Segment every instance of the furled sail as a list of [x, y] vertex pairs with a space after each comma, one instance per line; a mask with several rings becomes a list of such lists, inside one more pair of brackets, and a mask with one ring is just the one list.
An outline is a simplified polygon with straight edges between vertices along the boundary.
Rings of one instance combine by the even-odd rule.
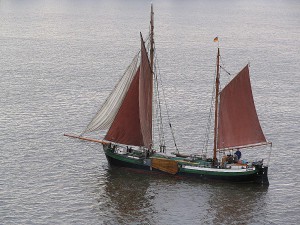
[[152, 141], [152, 99], [153, 79], [148, 57], [147, 51], [146, 51], [142, 37], [141, 38], [141, 56], [140, 65], [134, 77], [126, 95], [122, 103], [106, 136], [105, 135], [105, 140], [113, 141], [114, 142], [129, 145], [144, 146], [151, 149]]
[[102, 130], [109, 129], [120, 107], [131, 84], [133, 79], [137, 72], [137, 66], [139, 53], [134, 58], [131, 63], [128, 67], [116, 86], [104, 103], [95, 116], [89, 124], [86, 129], [83, 133], [92, 132], [98, 130]]
[[248, 65], [242, 69], [236, 77], [221, 91], [220, 96], [219, 114], [218, 125], [218, 137], [217, 148], [221, 149], [255, 145], [259, 143], [266, 143], [266, 140], [260, 125], [256, 111], [253, 98], [249, 74], [249, 69]]

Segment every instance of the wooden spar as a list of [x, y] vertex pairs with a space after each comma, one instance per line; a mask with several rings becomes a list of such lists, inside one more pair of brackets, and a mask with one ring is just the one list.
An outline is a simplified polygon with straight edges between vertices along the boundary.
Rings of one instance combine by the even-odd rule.
[[216, 78], [215, 101], [215, 111], [214, 134], [214, 142], [213, 157], [213, 161], [216, 162], [217, 158], [216, 153], [217, 155], [217, 135], [218, 117], [218, 105], [219, 87], [220, 79], [219, 81], [220, 75], [219, 67], [220, 55], [220, 51], [218, 46], [217, 61], [217, 71]]
[[104, 144], [108, 144], [111, 142], [108, 142], [101, 140], [94, 139], [85, 137], [78, 136], [70, 134], [65, 134], [63, 135], [68, 137], [75, 138], [82, 140], [94, 142]]
[[271, 145], [272, 147], [272, 142], [265, 142], [261, 143], [253, 144], [248, 145], [238, 146], [228, 148], [220, 149], [216, 150], [219, 152], [228, 151], [235, 149], [251, 148], [254, 147], [266, 145]]

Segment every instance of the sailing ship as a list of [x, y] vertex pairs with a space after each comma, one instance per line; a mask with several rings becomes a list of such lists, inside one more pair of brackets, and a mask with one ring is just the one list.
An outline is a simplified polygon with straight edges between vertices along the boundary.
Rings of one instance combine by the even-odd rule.
[[[269, 184], [267, 175], [268, 166], [264, 165], [263, 160], [250, 162], [240, 161], [235, 160], [230, 153], [235, 149], [265, 145], [269, 144], [262, 131], [257, 115], [253, 99], [250, 81], [248, 65], [238, 73], [222, 91], [219, 90], [220, 74], [220, 51], [218, 47], [217, 62], [217, 71], [215, 89], [215, 116], [214, 139], [213, 155], [210, 159], [205, 155], [179, 153], [175, 140], [176, 151], [171, 154], [167, 153], [165, 143], [161, 142], [159, 148], [155, 149], [153, 141], [153, 96], [154, 80], [156, 76], [154, 62], [154, 12], [151, 4], [149, 43], [149, 55], [141, 33], [141, 42], [140, 55], [135, 56], [128, 68], [100, 109], [82, 134], [78, 136], [65, 134], [67, 136], [95, 142], [102, 144], [105, 155], [110, 165], [121, 167], [132, 168], [150, 171], [158, 171], [169, 174], [183, 176], [191, 176], [206, 179], [221, 180], [235, 182], [254, 182], [262, 184]], [[101, 140], [85, 137], [86, 133], [100, 130], [107, 130], [105, 137]], [[218, 161], [217, 154], [220, 156]]]

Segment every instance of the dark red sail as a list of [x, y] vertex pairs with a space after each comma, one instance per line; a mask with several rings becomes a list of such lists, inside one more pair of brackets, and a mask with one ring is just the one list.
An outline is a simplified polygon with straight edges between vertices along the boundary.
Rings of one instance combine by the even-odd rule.
[[104, 139], [107, 140], [118, 143], [130, 145], [142, 146], [144, 145], [141, 130], [139, 112], [139, 84], [140, 68], [139, 68], [132, 82], [115, 118], [109, 130]]
[[147, 148], [151, 148], [152, 142], [152, 106], [153, 84], [153, 78], [151, 69], [150, 64], [143, 40], [142, 35], [141, 36], [141, 59], [140, 70], [139, 93], [139, 108], [141, 128], [143, 139], [144, 144]]
[[140, 65], [124, 99], [105, 138], [107, 140], [114, 142], [128, 145], [143, 146], [150, 148], [152, 144], [152, 106], [153, 84], [153, 79], [148, 57], [144, 44], [142, 37], [141, 38], [141, 59]]
[[218, 124], [218, 137], [217, 148], [220, 149], [236, 147], [240, 146], [253, 145], [266, 142], [266, 140], [260, 125], [256, 111], [253, 98], [249, 74], [249, 69], [248, 64], [220, 93], [219, 117]]

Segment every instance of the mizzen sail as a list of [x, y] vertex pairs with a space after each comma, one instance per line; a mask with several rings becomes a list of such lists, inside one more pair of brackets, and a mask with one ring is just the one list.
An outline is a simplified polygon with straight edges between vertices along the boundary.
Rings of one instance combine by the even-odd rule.
[[266, 140], [260, 125], [256, 111], [253, 98], [249, 74], [249, 69], [248, 65], [243, 69], [242, 69], [236, 77], [221, 91], [220, 96], [219, 114], [218, 125], [218, 131], [217, 148], [220, 149], [230, 148], [261, 143], [266, 143]]

